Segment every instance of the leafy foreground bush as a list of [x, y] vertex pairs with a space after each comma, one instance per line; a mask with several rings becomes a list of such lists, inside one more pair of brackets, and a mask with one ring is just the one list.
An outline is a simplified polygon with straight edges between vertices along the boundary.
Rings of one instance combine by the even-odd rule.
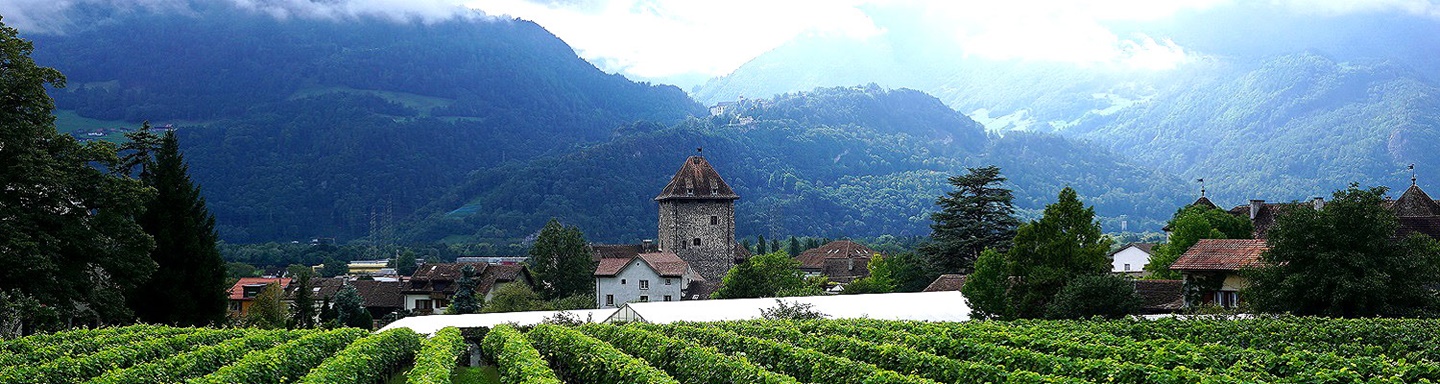
[[765, 370], [741, 356], [727, 356], [714, 348], [695, 345], [691, 342], [634, 327], [605, 324], [589, 324], [580, 328], [584, 332], [645, 360], [669, 373], [673, 377], [687, 383], [696, 384], [761, 383], [799, 383], [794, 378]]
[[93, 384], [119, 384], [170, 383], [179, 382], [211, 373], [253, 351], [271, 348], [286, 341], [315, 331], [286, 331], [246, 329], [246, 335], [217, 344], [198, 348], [185, 353], [177, 354], [161, 360], [146, 363], [119, 370], [112, 370], [90, 381]]
[[481, 346], [483, 351], [494, 360], [499, 370], [501, 381], [505, 383], [523, 383], [528, 384], [561, 383], [537, 350], [530, 343], [524, 334], [507, 325], [501, 324], [491, 329], [482, 342]]

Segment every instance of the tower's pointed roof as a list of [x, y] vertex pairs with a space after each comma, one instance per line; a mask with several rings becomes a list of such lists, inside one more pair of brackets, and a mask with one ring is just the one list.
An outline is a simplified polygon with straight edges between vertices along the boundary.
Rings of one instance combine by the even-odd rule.
[[1210, 200], [1203, 195], [1194, 202], [1189, 205], [1192, 206], [1201, 206], [1211, 208], [1217, 208], [1219, 207]]
[[1412, 185], [1396, 200], [1392, 203], [1391, 207], [1395, 212], [1396, 216], [1403, 217], [1436, 216], [1440, 216], [1440, 205], [1416, 185]]
[[672, 179], [655, 199], [656, 201], [675, 199], [692, 199], [709, 200], [717, 199], [734, 200], [740, 198], [721, 177], [715, 169], [701, 156], [689, 156]]

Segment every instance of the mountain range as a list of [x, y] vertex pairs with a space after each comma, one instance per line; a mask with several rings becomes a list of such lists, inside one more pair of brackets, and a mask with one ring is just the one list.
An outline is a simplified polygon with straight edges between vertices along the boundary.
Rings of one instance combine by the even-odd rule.
[[[1407, 163], [1431, 164], [1437, 124], [1433, 56], [1399, 53], [1401, 48], [1342, 49], [1319, 43], [1295, 52], [1272, 47], [1204, 48], [1224, 38], [1200, 35], [1176, 41], [1213, 52], [1166, 73], [960, 57], [930, 48], [896, 23], [887, 36], [865, 40], [814, 36], [794, 41], [690, 92], [604, 73], [576, 55], [571, 47], [533, 22], [474, 14], [427, 22], [355, 17], [338, 20], [275, 17], [223, 4], [195, 3], [180, 11], [87, 12], [74, 17], [95, 19], [59, 33], [21, 31], [36, 43], [35, 60], [65, 72], [70, 87], [53, 90], [63, 126], [77, 120], [132, 127], [144, 120], [178, 127], [192, 176], [201, 185], [225, 241], [244, 243], [328, 237], [382, 241], [516, 243], [531, 235], [552, 216], [580, 227], [592, 242], [631, 242], [654, 235], [655, 196], [683, 159], [700, 149], [737, 192], [737, 235], [850, 237], [927, 234], [934, 199], [948, 190], [945, 179], [976, 165], [998, 164], [1015, 192], [1021, 215], [1033, 219], [1063, 186], [1073, 186], [1098, 212], [1107, 232], [1157, 230], [1176, 208], [1196, 198], [1198, 186], [1187, 180], [1204, 177], [1218, 201], [1304, 199], [1352, 181], [1395, 184]], [[1385, 34], [1416, 34], [1430, 24], [1407, 19]], [[723, 111], [704, 109], [723, 101], [739, 101]], [[1440, 174], [1420, 166], [1425, 177]]]

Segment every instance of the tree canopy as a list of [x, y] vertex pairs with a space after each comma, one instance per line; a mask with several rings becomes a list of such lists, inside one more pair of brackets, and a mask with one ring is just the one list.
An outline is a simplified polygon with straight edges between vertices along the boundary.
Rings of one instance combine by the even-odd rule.
[[125, 302], [125, 295], [149, 278], [156, 267], [148, 254], [155, 244], [135, 220], [154, 191], [124, 174], [124, 168], [113, 143], [95, 142], [83, 144], [55, 130], [52, 99], [46, 94], [46, 87], [64, 88], [65, 79], [57, 70], [36, 65], [30, 56], [34, 48], [29, 41], [18, 38], [16, 30], [0, 23], [0, 147], [0, 229], [0, 281], [0, 291], [9, 291], [14, 303], [34, 303], [56, 311], [49, 324], [22, 324], [25, 333], [62, 326], [128, 321], [133, 315]]
[[1440, 280], [1440, 242], [1421, 234], [1399, 235], [1399, 219], [1386, 207], [1384, 186], [1364, 189], [1353, 183], [1349, 188], [1334, 192], [1332, 200], [1319, 209], [1291, 209], [1280, 215], [1267, 233], [1268, 251], [1261, 255], [1262, 267], [1247, 272], [1251, 285], [1243, 295], [1256, 310], [1304, 315], [1347, 317], [1434, 315], [1437, 302], [1432, 290]]
[[819, 288], [808, 285], [799, 267], [800, 263], [781, 250], [752, 257], [732, 268], [722, 279], [722, 287], [712, 294], [710, 298], [719, 299], [773, 297], [800, 296], [816, 295], [820, 293]]
[[547, 300], [577, 295], [592, 294], [594, 289], [594, 281], [593, 274], [597, 264], [592, 258], [584, 235], [578, 227], [563, 225], [557, 220], [552, 218], [541, 230], [529, 252], [531, 270], [537, 280], [537, 293]]
[[1095, 221], [1093, 208], [1084, 206], [1073, 189], [1066, 187], [1059, 192], [1058, 201], [1046, 207], [1040, 219], [1022, 225], [1017, 229], [1012, 248], [1006, 253], [987, 252], [984, 262], [978, 262], [975, 272], [962, 290], [971, 301], [972, 309], [983, 318], [1041, 318], [1058, 293], [1073, 281], [1081, 277], [1103, 275], [1110, 270], [1108, 252], [1112, 241], [1101, 233], [1099, 224]]
[[995, 165], [968, 169], [968, 174], [950, 177], [948, 181], [956, 189], [935, 200], [941, 211], [931, 214], [932, 241], [921, 246], [920, 251], [942, 272], [951, 273], [958, 272], [965, 273], [971, 270], [975, 261], [984, 249], [1007, 250], [1020, 221], [1014, 216], [1013, 196], [1010, 190], [1003, 187], [1006, 179]]

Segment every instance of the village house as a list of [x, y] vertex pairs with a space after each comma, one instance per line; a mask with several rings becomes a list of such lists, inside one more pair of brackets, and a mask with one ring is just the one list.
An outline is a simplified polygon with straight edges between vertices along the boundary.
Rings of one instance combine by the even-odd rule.
[[[357, 294], [362, 298], [362, 305], [371, 315], [373, 319], [379, 319], [391, 313], [404, 309], [404, 290], [409, 284], [405, 282], [395, 281], [361, 280], [350, 280], [342, 277], [315, 279], [312, 289], [312, 299], [319, 305], [328, 301], [333, 307], [335, 298], [342, 286], [349, 285], [355, 287]], [[292, 292], [291, 297], [295, 297]]]
[[248, 315], [251, 306], [256, 297], [272, 284], [280, 284], [281, 290], [288, 290], [292, 280], [288, 278], [247, 277], [239, 279], [228, 291], [228, 314], [232, 317], [243, 317]]
[[475, 294], [483, 300], [490, 300], [498, 287], [505, 284], [518, 283], [534, 287], [533, 281], [527, 268], [522, 265], [496, 265], [484, 263], [435, 263], [421, 265], [406, 283], [403, 292], [403, 309], [411, 311], [416, 314], [423, 315], [443, 313], [451, 302], [458, 287], [457, 283], [462, 276], [463, 267], [468, 265], [474, 269], [476, 282]]
[[825, 244], [819, 247], [805, 251], [794, 257], [800, 264], [799, 268], [807, 277], [816, 276], [826, 276], [830, 281], [842, 284], [847, 284], [861, 278], [869, 276], [868, 263], [877, 253], [864, 245], [848, 240], [837, 240]]
[[1112, 273], [1127, 275], [1133, 277], [1142, 277], [1150, 275], [1144, 269], [1153, 254], [1155, 243], [1130, 243], [1110, 254], [1112, 262]]
[[1243, 269], [1260, 267], [1260, 255], [1269, 249], [1264, 239], [1202, 239], [1183, 254], [1169, 268], [1181, 273], [1187, 291], [1193, 292], [1185, 304], [1189, 306], [1204, 304], [1211, 304], [1229, 308], [1237, 306], [1241, 301], [1239, 291], [1247, 285], [1247, 281], [1240, 273]]
[[686, 262], [673, 253], [655, 250], [646, 250], [625, 258], [612, 253], [610, 257], [602, 257], [595, 272], [596, 308], [614, 308], [627, 302], [672, 301], [687, 299], [701, 299], [697, 294], [691, 293], [704, 289], [705, 279]]

